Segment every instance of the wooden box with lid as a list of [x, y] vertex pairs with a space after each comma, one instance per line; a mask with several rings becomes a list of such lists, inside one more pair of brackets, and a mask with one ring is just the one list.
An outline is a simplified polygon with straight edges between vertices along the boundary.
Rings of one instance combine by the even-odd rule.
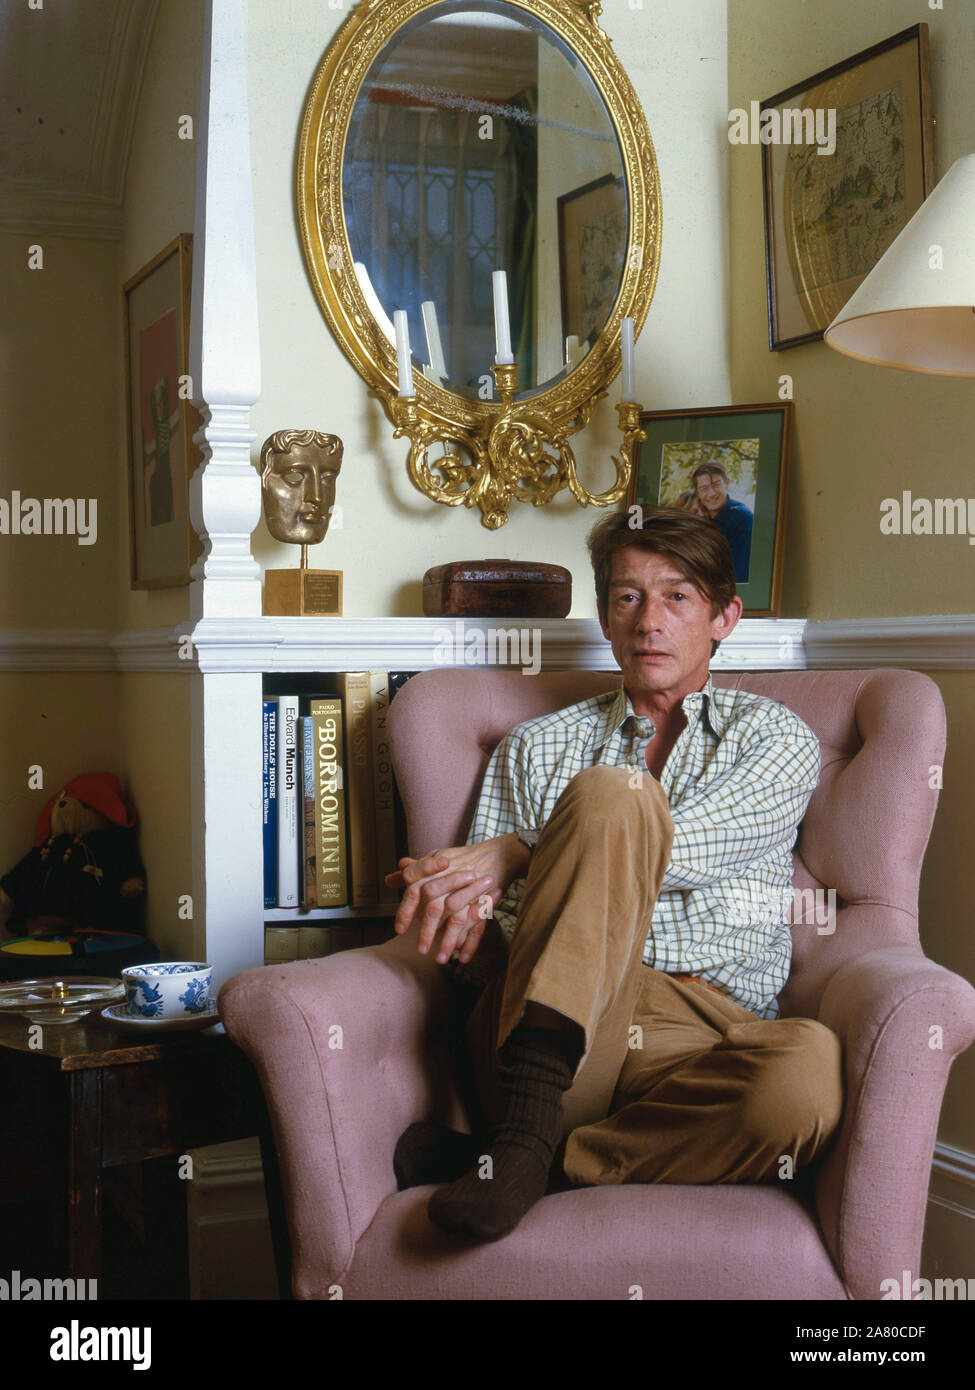
[[571, 607], [571, 572], [559, 565], [504, 559], [479, 560], [452, 562], [434, 567], [425, 573], [423, 581], [423, 612], [425, 616], [522, 618], [566, 617]]

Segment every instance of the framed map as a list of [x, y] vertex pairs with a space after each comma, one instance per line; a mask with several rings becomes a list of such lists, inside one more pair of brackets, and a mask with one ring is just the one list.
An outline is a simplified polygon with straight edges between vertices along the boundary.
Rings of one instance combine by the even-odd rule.
[[592, 345], [608, 319], [620, 287], [627, 236], [627, 196], [623, 179], [610, 174], [558, 197], [559, 250], [563, 346], [567, 338], [574, 337], [579, 343]]
[[[760, 104], [762, 123], [771, 132], [762, 150], [763, 161], [770, 348], [777, 350], [821, 339], [826, 328], [906, 225], [933, 187], [933, 128], [931, 115], [927, 24], [918, 24]], [[830, 143], [786, 141], [783, 133], [813, 128], [800, 126], [798, 113], [817, 113], [817, 132], [830, 129]]]

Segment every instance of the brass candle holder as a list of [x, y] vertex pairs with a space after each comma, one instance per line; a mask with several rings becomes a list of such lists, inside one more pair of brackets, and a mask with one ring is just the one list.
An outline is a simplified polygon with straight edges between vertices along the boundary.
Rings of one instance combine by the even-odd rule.
[[[621, 500], [628, 491], [637, 445], [647, 437], [639, 425], [640, 405], [622, 401], [617, 406], [623, 438], [620, 456], [611, 456], [617, 476], [613, 485], [602, 493], [592, 494], [580, 482], [569, 437], [587, 425], [596, 402], [607, 393], [604, 388], [594, 393], [569, 420], [559, 420], [528, 402], [516, 404], [517, 364], [494, 364], [491, 368], [503, 408], [491, 421], [487, 434], [452, 425], [448, 436], [437, 417], [414, 395], [388, 398], [387, 408], [394, 425], [394, 438], [409, 437], [408, 473], [415, 486], [432, 500], [450, 506], [481, 507], [483, 524], [494, 531], [505, 524], [512, 499], [542, 507], [566, 487], [581, 506], [609, 506]], [[439, 443], [442, 456], [431, 456], [431, 448]]]
[[628, 482], [636, 467], [638, 447], [646, 440], [647, 436], [640, 423], [642, 408], [641, 404], [631, 401], [619, 401], [617, 405], [620, 429], [623, 436], [622, 447], [622, 455], [620, 460], [615, 460], [618, 471], [622, 467], [626, 468]]

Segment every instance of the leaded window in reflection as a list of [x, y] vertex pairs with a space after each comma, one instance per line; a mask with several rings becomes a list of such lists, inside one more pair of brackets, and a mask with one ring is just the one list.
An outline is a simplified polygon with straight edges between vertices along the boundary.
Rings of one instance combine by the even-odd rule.
[[[495, 356], [491, 272], [504, 265], [512, 282], [511, 322], [522, 379], [531, 380], [533, 347], [532, 322], [534, 247], [534, 217], [521, 214], [522, 237], [514, 237], [520, 181], [535, 145], [499, 123], [495, 139], [482, 140], [476, 113], [405, 108], [377, 100], [366, 109], [357, 135], [364, 143], [372, 126], [371, 157], [346, 160], [344, 183], [346, 223], [355, 259], [360, 245], [369, 247], [368, 272], [382, 306], [407, 310], [415, 355], [424, 362], [428, 357], [420, 306], [425, 299], [436, 306], [448, 377], [454, 387], [466, 387], [473, 396]], [[520, 266], [528, 282], [518, 280]]]

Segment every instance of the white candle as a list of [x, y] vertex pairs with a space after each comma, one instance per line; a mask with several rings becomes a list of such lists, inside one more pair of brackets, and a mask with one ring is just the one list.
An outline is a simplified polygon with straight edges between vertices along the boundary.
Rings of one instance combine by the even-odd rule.
[[428, 363], [434, 376], [443, 379], [447, 378], [447, 373], [435, 305], [434, 301], [427, 300], [422, 303], [421, 308], [428, 349]]
[[634, 322], [632, 317], [624, 317], [622, 321], [622, 383], [621, 400], [626, 403], [635, 401], [634, 388]]
[[577, 335], [568, 335], [565, 340], [565, 365], [570, 369], [574, 367], [578, 358], [579, 352], [579, 341]]
[[394, 314], [399, 382], [399, 396], [410, 397], [414, 395], [413, 380], [407, 313], [403, 310], [396, 310]]
[[511, 344], [506, 272], [502, 270], [492, 273], [496, 343], [496, 361], [497, 365], [510, 364], [514, 361]]
[[361, 262], [354, 262], [355, 271], [365, 298], [370, 309], [383, 332], [391, 344], [395, 343], [395, 331], [392, 323], [385, 312], [374, 289], [365, 264]]

